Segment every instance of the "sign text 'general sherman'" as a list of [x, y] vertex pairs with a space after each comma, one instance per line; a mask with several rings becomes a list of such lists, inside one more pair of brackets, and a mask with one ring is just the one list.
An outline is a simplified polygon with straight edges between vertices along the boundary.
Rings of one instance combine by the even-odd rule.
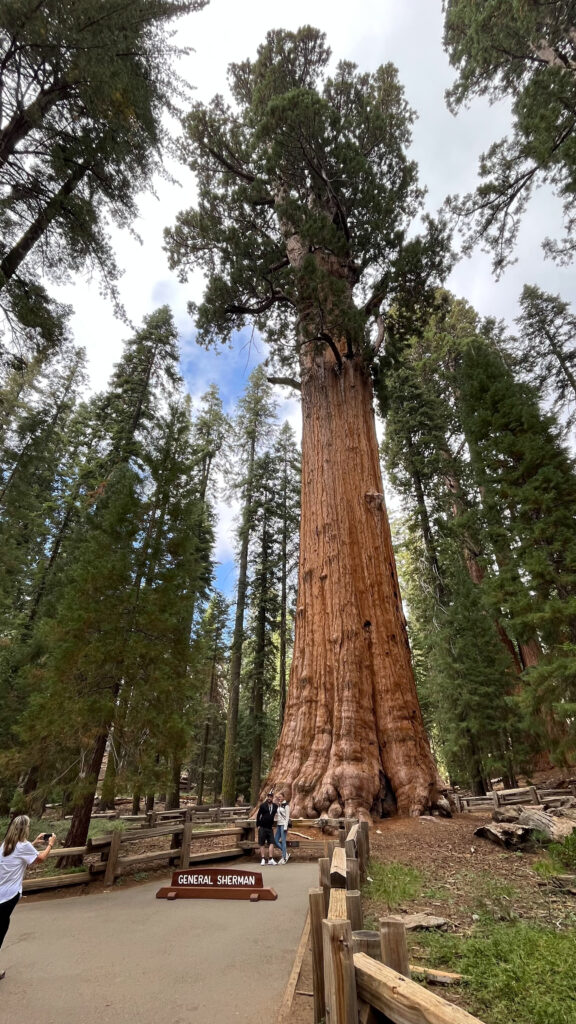
[[164, 887], [157, 892], [156, 897], [172, 900], [180, 898], [250, 900], [254, 902], [277, 899], [277, 893], [272, 889], [263, 885], [262, 873], [228, 868], [211, 868], [198, 866], [192, 869], [178, 871], [173, 873], [170, 887]]
[[251, 873], [245, 872], [235, 873], [211, 872], [207, 873], [203, 872], [188, 873], [184, 872], [173, 873], [172, 885], [185, 886], [248, 886], [252, 888], [262, 888], [262, 873]]

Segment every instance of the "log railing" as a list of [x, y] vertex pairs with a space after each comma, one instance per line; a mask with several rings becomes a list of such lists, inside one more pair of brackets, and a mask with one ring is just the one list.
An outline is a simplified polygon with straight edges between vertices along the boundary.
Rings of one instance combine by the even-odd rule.
[[483, 796], [463, 796], [459, 794], [453, 794], [458, 812], [464, 812], [479, 808], [501, 807], [515, 804], [538, 805], [544, 804], [553, 805], [561, 804], [564, 799], [576, 795], [576, 786], [563, 789], [539, 789], [535, 786], [529, 786], [505, 790], [494, 790]]
[[398, 918], [381, 918], [379, 932], [364, 931], [359, 879], [366, 876], [369, 845], [368, 825], [362, 822], [345, 834], [343, 847], [335, 844], [330, 858], [319, 859], [319, 887], [309, 890], [309, 906], [315, 1024], [347, 1024], [358, 1021], [362, 1024], [384, 1019], [376, 1014], [383, 1014], [389, 1024], [483, 1024], [477, 1018], [411, 980], [411, 972], [448, 977], [444, 972], [429, 971], [409, 966], [405, 926]]
[[[56, 856], [75, 856], [90, 857], [91, 863], [82, 865], [83, 869], [49, 876], [32, 877], [24, 881], [23, 889], [27, 892], [84, 884], [104, 876], [104, 884], [109, 884], [132, 868], [153, 863], [164, 863], [183, 869], [195, 864], [244, 856], [257, 846], [254, 818], [247, 819], [245, 808], [220, 808], [204, 809], [198, 814], [193, 806], [177, 810], [153, 812], [145, 816], [120, 816], [120, 823], [132, 826], [124, 828], [113, 825], [110, 833], [89, 838], [85, 846], [80, 847], [53, 849]], [[347, 832], [354, 823], [343, 819], [318, 819], [313, 821], [296, 819], [290, 823], [292, 828], [305, 825], [318, 831], [318, 840], [302, 838], [291, 843], [312, 858], [330, 852], [335, 843], [323, 834], [328, 829], [339, 828], [340, 843], [344, 844]], [[231, 837], [224, 849], [197, 852], [191, 853], [191, 843], [204, 838]], [[165, 836], [167, 840], [167, 847], [130, 853], [129, 843], [147, 844]], [[93, 855], [99, 855], [99, 861], [94, 862]]]
[[[85, 847], [53, 849], [55, 856], [79, 856], [88, 857], [98, 853], [101, 861], [89, 863], [85, 870], [48, 876], [32, 877], [24, 881], [23, 891], [28, 892], [88, 883], [103, 875], [105, 884], [110, 884], [129, 868], [154, 862], [171, 864], [184, 869], [193, 864], [244, 856], [245, 850], [239, 843], [251, 832], [248, 824], [236, 824], [219, 828], [194, 829], [194, 821], [183, 821], [169, 821], [154, 828], [115, 829], [112, 833], [89, 838]], [[231, 837], [227, 848], [191, 853], [192, 841], [216, 837]], [[152, 842], [164, 836], [171, 841], [166, 848], [148, 850], [130, 854], [127, 844]]]

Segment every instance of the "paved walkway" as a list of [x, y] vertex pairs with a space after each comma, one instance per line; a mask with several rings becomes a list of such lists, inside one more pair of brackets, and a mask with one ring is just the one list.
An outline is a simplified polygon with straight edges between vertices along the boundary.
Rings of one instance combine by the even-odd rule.
[[[0, 1003], [3, 1020], [24, 1020], [32, 1024], [214, 1024], [228, 1022], [247, 1024], [274, 1019], [286, 985], [305, 920], [309, 888], [318, 884], [317, 862], [262, 868], [264, 884], [275, 887], [279, 898], [273, 902], [180, 900], [170, 901], [154, 899], [162, 881], [107, 893], [31, 903], [24, 899], [17, 905], [0, 957], [0, 965], [6, 969], [6, 978], [0, 982]], [[235, 863], [244, 869], [252, 865]]]

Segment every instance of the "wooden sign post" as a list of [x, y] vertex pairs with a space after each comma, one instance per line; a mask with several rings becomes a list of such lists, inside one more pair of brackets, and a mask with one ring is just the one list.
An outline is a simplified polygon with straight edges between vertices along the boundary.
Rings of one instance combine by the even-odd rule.
[[224, 899], [257, 901], [262, 900], [277, 900], [277, 894], [274, 889], [263, 886], [262, 872], [241, 870], [234, 868], [212, 868], [196, 866], [182, 870], [173, 873], [171, 885], [158, 890], [155, 897], [173, 900], [178, 898], [195, 899]]

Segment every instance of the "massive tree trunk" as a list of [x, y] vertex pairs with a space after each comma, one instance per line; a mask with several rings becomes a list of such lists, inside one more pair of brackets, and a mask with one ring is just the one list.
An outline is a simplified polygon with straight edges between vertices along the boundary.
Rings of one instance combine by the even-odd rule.
[[436, 801], [438, 781], [417, 698], [383, 492], [373, 412], [371, 379], [360, 357], [343, 358], [341, 367], [326, 348], [302, 360], [302, 501], [298, 596], [293, 660], [283, 729], [267, 781], [291, 788], [291, 809], [294, 816], [316, 817], [322, 814], [368, 817], [377, 805], [382, 784], [391, 786], [400, 814], [418, 814]]

